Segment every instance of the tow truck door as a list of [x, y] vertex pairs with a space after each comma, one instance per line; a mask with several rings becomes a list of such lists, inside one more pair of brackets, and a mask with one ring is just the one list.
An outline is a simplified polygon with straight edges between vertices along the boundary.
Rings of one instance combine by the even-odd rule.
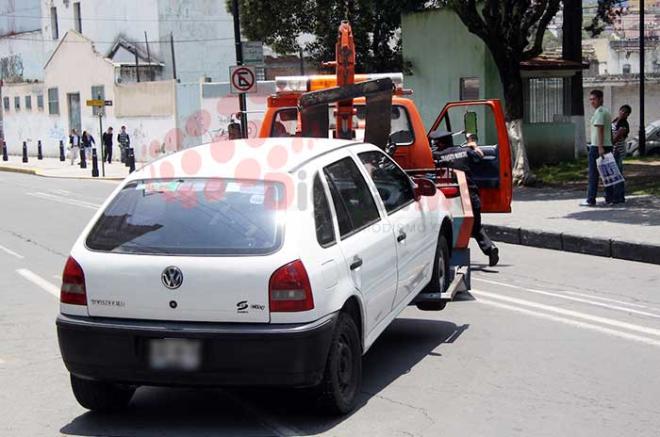
[[511, 213], [512, 185], [511, 158], [510, 146], [502, 106], [500, 100], [479, 100], [471, 101], [449, 102], [443, 109], [433, 124], [428, 134], [437, 129], [441, 129], [456, 133], [454, 137], [454, 145], [459, 145], [465, 141], [465, 134], [461, 131], [472, 130], [475, 118], [479, 127], [476, 133], [478, 138], [477, 143], [485, 154], [482, 160], [471, 167], [473, 179], [479, 187], [480, 198], [482, 207], [481, 211], [485, 213]]

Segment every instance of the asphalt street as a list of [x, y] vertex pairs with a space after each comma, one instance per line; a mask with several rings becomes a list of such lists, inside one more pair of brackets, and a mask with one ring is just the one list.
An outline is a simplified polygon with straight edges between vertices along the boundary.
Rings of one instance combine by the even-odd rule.
[[422, 312], [409, 307], [383, 335], [365, 357], [363, 391], [359, 408], [348, 417], [330, 419], [317, 413], [305, 396], [293, 391], [141, 388], [123, 414], [91, 414], [76, 403], [58, 350], [54, 320], [57, 312], [60, 275], [68, 252], [83, 226], [117, 184], [109, 182], [54, 179], [0, 172], [0, 436], [104, 435], [123, 436], [299, 435], [450, 436], [658, 436], [660, 418], [660, 267], [654, 265], [501, 244], [501, 265], [489, 269], [475, 247], [473, 262], [473, 290], [440, 312]]

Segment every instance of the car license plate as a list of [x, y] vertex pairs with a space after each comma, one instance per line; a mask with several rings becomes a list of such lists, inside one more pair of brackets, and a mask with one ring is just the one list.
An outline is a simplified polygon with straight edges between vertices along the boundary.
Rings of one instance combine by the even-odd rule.
[[158, 370], [176, 370], [193, 371], [199, 369], [201, 362], [201, 341], [195, 340], [176, 338], [164, 338], [162, 339], [154, 339], [149, 341], [149, 363], [152, 368]]

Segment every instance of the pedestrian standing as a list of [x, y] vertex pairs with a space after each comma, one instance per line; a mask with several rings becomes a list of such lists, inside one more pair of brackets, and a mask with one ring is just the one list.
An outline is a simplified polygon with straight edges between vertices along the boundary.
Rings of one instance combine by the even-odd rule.
[[95, 145], [95, 141], [92, 135], [86, 131], [83, 131], [81, 139], [82, 146], [85, 150], [85, 156], [90, 158], [91, 154], [91, 150]]
[[108, 164], [110, 164], [112, 160], [113, 138], [113, 128], [109, 126], [107, 130], [102, 136], [102, 141], [104, 148], [105, 158]]
[[[614, 147], [614, 156], [620, 172], [623, 176], [623, 159], [626, 155], [626, 140], [630, 131], [630, 127], [627, 119], [631, 113], [632, 109], [629, 105], [625, 104], [619, 109], [619, 113], [612, 123], [612, 136]], [[623, 181], [618, 184], [614, 184], [613, 203], [617, 204], [625, 202], [625, 181]]]
[[72, 129], [69, 138], [70, 149], [71, 159], [71, 165], [74, 165], [76, 157], [80, 152], [80, 138], [77, 133], [76, 129]]
[[126, 163], [127, 157], [128, 148], [130, 147], [130, 138], [126, 130], [126, 126], [121, 126], [121, 130], [117, 137], [117, 140], [120, 148], [121, 160], [122, 163]]
[[[611, 130], [612, 119], [609, 110], [603, 106], [603, 91], [595, 89], [591, 91], [589, 98], [590, 104], [595, 110], [591, 120], [590, 128], [591, 130], [591, 141], [588, 147], [588, 170], [587, 193], [586, 199], [580, 203], [580, 206], [595, 206], [598, 187], [599, 175], [597, 167], [597, 159], [603, 156], [607, 153], [611, 153], [613, 148]], [[604, 187], [605, 196], [605, 200], [607, 204], [613, 203], [613, 186]]]

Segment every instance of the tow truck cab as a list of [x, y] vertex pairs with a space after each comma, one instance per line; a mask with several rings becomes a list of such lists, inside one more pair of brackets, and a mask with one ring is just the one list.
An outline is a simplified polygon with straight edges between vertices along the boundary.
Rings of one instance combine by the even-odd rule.
[[[479, 187], [483, 213], [511, 213], [512, 185], [510, 146], [502, 106], [498, 99], [452, 102], [445, 105], [427, 132], [415, 103], [404, 95], [413, 93], [403, 89], [403, 75], [399, 73], [385, 74], [355, 74], [355, 83], [387, 77], [391, 78], [395, 85], [392, 107], [390, 141], [397, 145], [394, 155], [396, 162], [411, 174], [430, 174], [438, 171], [433, 157], [429, 134], [439, 128], [453, 133], [453, 140], [456, 145], [464, 143], [466, 133], [477, 135], [479, 147], [486, 153], [483, 160], [473, 166], [472, 176]], [[276, 93], [268, 98], [266, 111], [258, 137], [283, 137], [300, 136], [298, 101], [303, 93], [331, 88], [337, 85], [336, 75], [318, 75], [314, 76], [293, 76], [276, 78]], [[352, 126], [355, 139], [363, 139], [366, 120], [366, 99], [362, 97], [353, 100], [354, 113]], [[455, 185], [459, 182], [450, 173], [436, 179], [439, 188], [448, 193], [447, 185]], [[334, 114], [329, 113], [329, 138], [335, 133]]]

